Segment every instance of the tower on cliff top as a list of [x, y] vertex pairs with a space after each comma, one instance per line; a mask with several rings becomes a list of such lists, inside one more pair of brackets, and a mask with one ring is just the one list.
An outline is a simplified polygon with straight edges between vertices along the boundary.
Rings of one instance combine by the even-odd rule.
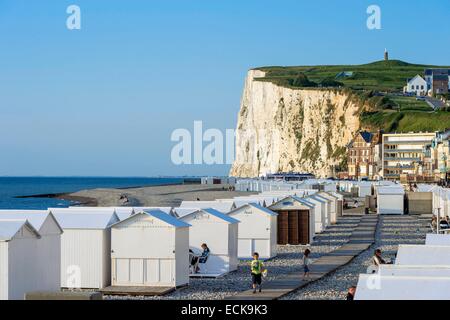
[[387, 61], [389, 60], [389, 54], [387, 50], [388, 49], [385, 49], [384, 56], [384, 60]]

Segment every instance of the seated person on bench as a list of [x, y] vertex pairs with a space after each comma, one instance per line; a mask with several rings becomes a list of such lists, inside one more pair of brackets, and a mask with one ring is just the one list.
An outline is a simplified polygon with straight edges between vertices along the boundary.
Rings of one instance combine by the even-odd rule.
[[205, 242], [201, 246], [203, 250], [201, 256], [194, 256], [191, 261], [191, 265], [193, 266], [196, 273], [200, 271], [199, 270], [198, 264], [203, 264], [207, 262], [210, 252], [210, 250]]

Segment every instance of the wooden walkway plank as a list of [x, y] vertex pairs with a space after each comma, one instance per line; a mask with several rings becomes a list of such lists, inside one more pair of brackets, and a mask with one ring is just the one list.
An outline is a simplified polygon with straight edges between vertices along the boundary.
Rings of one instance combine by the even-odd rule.
[[294, 291], [304, 287], [310, 283], [316, 281], [333, 272], [352, 261], [357, 256], [368, 249], [375, 241], [375, 234], [378, 221], [378, 216], [362, 216], [358, 226], [354, 228], [348, 242], [335, 250], [320, 257], [311, 264], [310, 279], [306, 281], [302, 280], [303, 272], [294, 272], [284, 275], [279, 278], [263, 283], [262, 292], [254, 294], [252, 289], [244, 291], [232, 296], [226, 297], [225, 300], [276, 300]]

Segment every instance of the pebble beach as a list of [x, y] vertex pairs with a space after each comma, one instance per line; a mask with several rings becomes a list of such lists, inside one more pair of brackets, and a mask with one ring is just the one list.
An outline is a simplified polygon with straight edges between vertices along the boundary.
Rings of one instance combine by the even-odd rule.
[[[265, 281], [275, 280], [279, 277], [291, 272], [302, 271], [301, 261], [304, 249], [309, 248], [312, 253], [310, 257], [313, 261], [323, 255], [336, 249], [340, 246], [347, 242], [354, 228], [358, 224], [360, 217], [349, 216], [340, 218], [338, 223], [327, 228], [326, 231], [316, 236], [314, 244], [310, 246], [278, 246], [278, 254], [276, 258], [266, 261], [265, 264], [268, 270], [268, 275]], [[167, 295], [159, 297], [125, 296], [107, 296], [106, 299], [149, 299], [202, 300], [220, 300], [250, 288], [251, 279], [249, 271], [249, 261], [245, 261], [241, 260], [237, 271], [216, 279], [191, 279], [188, 287], [177, 290]]]

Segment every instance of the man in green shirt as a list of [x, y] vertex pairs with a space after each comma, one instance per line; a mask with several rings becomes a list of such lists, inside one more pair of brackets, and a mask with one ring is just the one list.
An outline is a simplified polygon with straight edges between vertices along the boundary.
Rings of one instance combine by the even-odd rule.
[[259, 255], [256, 251], [253, 255], [253, 259], [251, 263], [251, 270], [252, 282], [253, 292], [255, 295], [257, 286], [258, 284], [260, 293], [262, 291], [261, 287], [262, 279], [262, 274], [265, 270], [263, 263], [259, 258]]

